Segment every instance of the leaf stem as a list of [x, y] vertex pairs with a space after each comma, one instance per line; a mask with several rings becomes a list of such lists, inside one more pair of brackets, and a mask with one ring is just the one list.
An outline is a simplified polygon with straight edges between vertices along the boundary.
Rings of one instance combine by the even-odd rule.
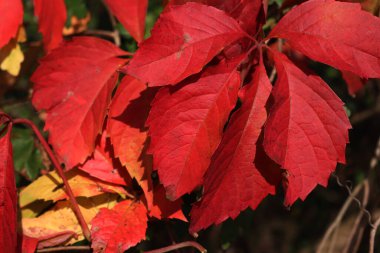
[[187, 242], [183, 242], [165, 247], [159, 249], [148, 251], [143, 252], [146, 253], [163, 253], [187, 247], [192, 247], [197, 249], [198, 250], [202, 253], [207, 253], [207, 251], [203, 246], [198, 243], [194, 241], [185, 241]]
[[61, 246], [59, 247], [55, 247], [38, 250], [35, 252], [40, 253], [56, 252], [67, 251], [71, 252], [76, 251], [89, 251], [91, 250], [90, 246]]
[[369, 249], [369, 253], [374, 253], [375, 249], [375, 239], [377, 230], [380, 224], [380, 218], [378, 218], [375, 223], [373, 228], [371, 229], [370, 236]]
[[104, 5], [108, 12], [110, 19], [111, 24], [113, 28], [113, 32], [114, 36], [113, 36], [115, 44], [116, 44], [119, 48], [121, 44], [121, 40], [119, 31], [117, 29], [117, 23], [115, 18], [113, 14], [108, 6], [108, 5], [103, 2]]
[[22, 124], [26, 125], [32, 129], [37, 138], [40, 142], [51, 160], [58, 174], [62, 178], [63, 184], [64, 182], [66, 192], [68, 196], [74, 212], [78, 220], [83, 232], [83, 234], [88, 241], [91, 241], [91, 234], [83, 215], [81, 212], [78, 204], [71, 188], [60, 164], [49, 145], [46, 141], [42, 135], [39, 130], [33, 122], [27, 119], [17, 119], [12, 121], [15, 124]]
[[246, 32], [244, 32], [245, 37], [249, 38], [250, 40], [256, 44], [258, 44], [257, 39], [253, 37], [249, 34]]
[[96, 35], [106, 37], [108, 37], [114, 40], [115, 41], [116, 41], [115, 36], [117, 36], [114, 31], [100, 30], [88, 30], [84, 32], [84, 34], [89, 35]]

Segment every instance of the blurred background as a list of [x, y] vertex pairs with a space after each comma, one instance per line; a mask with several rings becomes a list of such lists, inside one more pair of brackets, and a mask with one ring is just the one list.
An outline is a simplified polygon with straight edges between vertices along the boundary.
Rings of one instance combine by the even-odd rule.
[[[234, 221], [230, 220], [199, 233], [198, 241], [211, 252], [253, 252], [268, 253], [297, 252], [301, 253], [314, 252], [368, 252], [372, 227], [380, 215], [380, 168], [379, 164], [380, 154], [380, 80], [363, 80], [348, 73], [342, 73], [325, 65], [312, 62], [295, 52], [289, 51], [290, 56], [306, 65], [322, 77], [345, 103], [345, 108], [350, 118], [353, 128], [350, 132], [350, 143], [347, 149], [347, 164], [338, 166], [336, 173], [331, 177], [328, 188], [317, 187], [304, 202], [297, 201], [289, 210], [282, 205], [282, 196], [269, 197], [255, 210], [246, 210]], [[19, 40], [23, 57], [20, 69], [5, 69], [0, 71], [0, 109], [16, 118], [22, 117], [32, 119], [42, 130], [44, 115], [36, 113], [31, 104], [30, 99], [32, 88], [29, 78], [38, 65], [38, 61], [44, 54], [36, 18], [33, 13], [32, 1], [24, 0], [24, 20], [25, 36]], [[68, 37], [75, 35], [96, 35], [113, 42], [112, 37], [99, 35], [96, 31], [114, 31], [109, 13], [100, 0], [65, 0], [68, 14], [64, 35]], [[17, 186], [22, 188], [38, 177], [49, 165], [48, 159], [28, 129], [18, 127], [13, 132], [14, 157], [17, 181]], [[131, 249], [131, 252], [162, 247], [177, 242], [194, 239], [188, 234], [188, 224], [178, 221], [157, 222], [149, 223], [148, 232], [148, 240]], [[265, 26], [267, 32], [273, 27], [286, 10], [300, 1], [269, 0], [269, 18]], [[163, 8], [162, 0], [150, 0], [146, 23], [146, 38]], [[133, 53], [137, 48], [135, 41], [118, 22], [115, 28], [121, 39], [121, 48]], [[380, 1], [376, 0], [361, 1], [364, 9], [378, 16]], [[184, 210], [187, 215], [194, 196], [184, 196]], [[4, 60], [7, 54], [4, 48], [0, 50], [0, 63]], [[376, 242], [375, 252], [380, 252], [380, 237]]]

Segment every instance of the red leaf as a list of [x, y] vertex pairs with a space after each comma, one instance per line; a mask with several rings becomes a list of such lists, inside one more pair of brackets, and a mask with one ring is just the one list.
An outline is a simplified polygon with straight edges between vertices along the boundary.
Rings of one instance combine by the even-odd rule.
[[241, 4], [238, 8], [234, 7], [236, 8], [231, 12], [231, 16], [235, 18], [239, 23], [242, 28], [247, 32], [253, 35], [257, 34], [257, 29], [259, 24], [264, 24], [265, 22], [265, 15], [267, 14], [260, 15], [261, 10], [265, 11], [264, 10], [263, 1], [266, 1], [264, 0], [260, 1], [256, 0], [252, 1], [253, 0], [241, 0]]
[[176, 199], [184, 194], [192, 191], [196, 186], [200, 185], [204, 174], [209, 165], [211, 157], [220, 142], [223, 128], [228, 118], [230, 111], [234, 108], [240, 83], [239, 73], [226, 64], [222, 63], [215, 67], [209, 68], [197, 80], [185, 82], [175, 87], [165, 87], [158, 92], [152, 104], [152, 108], [147, 123], [151, 140], [149, 152], [153, 153], [154, 168], [158, 170], [160, 180], [166, 188], [168, 197], [172, 200]]
[[50, 234], [46, 236], [37, 238], [38, 239], [38, 243], [37, 248], [40, 249], [57, 246], [57, 245], [61, 245], [67, 242], [72, 238], [77, 236], [77, 234], [75, 232], [71, 231], [64, 231], [62, 232], [57, 232], [53, 234]]
[[348, 87], [348, 90], [351, 96], [355, 96], [356, 93], [363, 88], [366, 82], [366, 80], [361, 78], [358, 76], [348, 71], [342, 71], [342, 77], [346, 83]]
[[145, 30], [145, 20], [148, 4], [148, 0], [105, 0], [105, 2], [111, 11], [125, 28], [137, 42], [141, 42], [144, 38]]
[[223, 12], [212, 7], [203, 5], [196, 3], [189, 3], [179, 6], [169, 6], [157, 22], [152, 32], [152, 36], [141, 44], [139, 49], [130, 63], [123, 69], [129, 74], [145, 82], [148, 82], [150, 86], [158, 86], [170, 84], [176, 84], [192, 74], [200, 72], [203, 67], [216, 55], [225, 47], [237, 40], [245, 36], [245, 34], [234, 19], [228, 16]]
[[[12, 126], [10, 123], [7, 127], [7, 132], [4, 136], [0, 138], [0, 249], [4, 252], [16, 252], [17, 246], [17, 190], [15, 184], [13, 161], [12, 148], [10, 139], [11, 137], [11, 130]], [[0, 135], [1, 137], [1, 130]]]
[[106, 137], [107, 133], [104, 131], [97, 146], [96, 147], [93, 156], [90, 158], [81, 166], [79, 168], [94, 177], [107, 182], [122, 185], [126, 185], [126, 168], [123, 167], [117, 159], [113, 158], [113, 154], [112, 145]]
[[259, 20], [258, 18], [260, 11], [262, 8], [263, 1], [241, 0], [173, 0], [168, 3], [174, 5], [179, 5], [184, 4], [187, 2], [195, 2], [204, 4], [212, 6], [222, 10], [229, 14], [232, 17], [237, 20], [241, 27], [246, 31], [251, 34], [255, 34], [257, 29], [257, 25]]
[[22, 235], [22, 253], [34, 253], [36, 250], [38, 243], [38, 238], [35, 238], [24, 235]]
[[211, 164], [205, 176], [204, 189], [204, 196], [201, 202], [195, 205], [191, 212], [191, 221], [190, 232], [194, 233], [213, 224], [218, 224], [230, 217], [234, 219], [242, 211], [249, 207], [256, 208], [261, 201], [269, 194], [274, 194], [276, 185], [279, 184], [278, 177], [273, 177], [271, 173], [275, 173], [280, 174], [278, 169], [274, 171], [267, 165], [271, 162], [262, 163], [254, 162], [257, 150], [256, 145], [267, 117], [265, 106], [271, 91], [271, 85], [266, 73], [264, 65], [261, 63], [257, 68], [253, 77], [253, 81], [242, 89], [240, 95], [242, 102], [242, 107], [233, 114], [228, 127], [218, 148], [212, 158]]
[[158, 219], [178, 219], [187, 222], [187, 218], [184, 215], [181, 209], [182, 204], [182, 200], [180, 199], [173, 201], [168, 200], [165, 195], [165, 191], [164, 186], [160, 185], [158, 186], [157, 186], [154, 192], [154, 204], [149, 213], [149, 216], [154, 217]]
[[270, 34], [269, 37], [278, 37], [286, 39], [290, 45], [304, 54], [313, 59], [330, 65], [341, 70], [349, 71], [362, 77], [366, 77], [380, 78], [380, 19], [362, 10], [360, 4], [345, 3], [332, 0], [310, 0], [294, 8], [286, 15], [280, 21]]
[[37, 110], [47, 110], [47, 115], [45, 129], [49, 131], [49, 140], [57, 153], [68, 169], [72, 168], [76, 165], [83, 162], [94, 150], [96, 137], [101, 131], [111, 97], [112, 90], [115, 86], [118, 77], [116, 70], [127, 60], [116, 58], [127, 53], [106, 41], [92, 37], [77, 37], [58, 48], [41, 60], [41, 64], [30, 79], [35, 83], [32, 101]]
[[20, 25], [23, 23], [23, 8], [21, 0], [2, 0], [0, 3], [0, 14], [1, 12], [0, 19], [0, 49], [9, 42], [11, 38], [15, 38]]
[[39, 31], [43, 34], [43, 41], [46, 51], [50, 51], [58, 46], [62, 41], [62, 34], [63, 30], [67, 17], [66, 8], [64, 0], [34, 0], [34, 10], [35, 14], [38, 18]]
[[95, 253], [106, 253], [123, 252], [131, 247], [135, 246], [139, 242], [145, 238], [145, 234], [147, 227], [147, 221], [146, 210], [143, 204], [137, 202], [133, 202], [129, 200], [118, 203], [113, 209], [102, 208], [100, 211], [92, 221], [91, 235], [92, 241], [92, 247]]
[[290, 62], [285, 55], [278, 53], [273, 53], [278, 74], [278, 78], [273, 93], [275, 103], [271, 110], [265, 129], [264, 147], [267, 154], [287, 171], [287, 175], [284, 180], [286, 190], [285, 205], [291, 205], [300, 197], [303, 201], [317, 184], [326, 186], [330, 175], [335, 169], [337, 162], [345, 163], [345, 147], [348, 140], [348, 130], [351, 126], [343, 107], [343, 103], [328, 86], [323, 80], [316, 76], [307, 75]]
[[110, 108], [108, 124], [107, 129], [115, 151], [115, 156], [119, 158], [121, 162], [127, 169], [131, 177], [135, 178], [144, 191], [147, 202], [148, 209], [150, 209], [153, 201], [151, 173], [152, 167], [152, 158], [146, 154], [147, 136], [147, 129], [145, 123], [149, 113], [150, 108], [150, 104], [153, 99], [157, 89], [147, 88], [145, 84], [130, 76], [125, 76], [121, 82], [112, 101]]

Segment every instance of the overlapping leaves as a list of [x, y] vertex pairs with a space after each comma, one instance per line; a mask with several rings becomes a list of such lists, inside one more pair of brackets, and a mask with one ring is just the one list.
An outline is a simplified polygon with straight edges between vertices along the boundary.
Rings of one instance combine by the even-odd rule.
[[[120, 189], [131, 187], [131, 180], [136, 180], [144, 192], [141, 196], [122, 195], [122, 200], [112, 208], [102, 209], [92, 221], [95, 252], [115, 252], [117, 247], [124, 250], [136, 244], [145, 237], [147, 217], [186, 219], [180, 211], [181, 197], [200, 186], [204, 187], [203, 198], [192, 208], [190, 231], [194, 232], [238, 215], [241, 211], [249, 207], [256, 208], [267, 195], [275, 193], [282, 181], [285, 192], [285, 205], [291, 205], [298, 199], [304, 200], [317, 184], [325, 186], [337, 163], [344, 163], [350, 125], [340, 100], [323, 80], [300, 69], [283, 53], [266, 46], [277, 38], [285, 39], [292, 49], [297, 50], [310, 58], [363, 77], [380, 77], [380, 20], [361, 10], [360, 5], [329, 0], [311, 0], [292, 9], [264, 39], [261, 29], [267, 6], [261, 1], [173, 1], [168, 4], [154, 28], [150, 38], [139, 44], [139, 48], [130, 61], [126, 59], [130, 54], [105, 41], [89, 37], [76, 38], [63, 44], [43, 59], [32, 80], [35, 84], [33, 102], [36, 108], [47, 112], [45, 129], [49, 131], [49, 141], [67, 168], [78, 174], [77, 166], [105, 184]], [[172, 202], [163, 197], [163, 189], [152, 182], [150, 175], [153, 169], [158, 171], [159, 178]], [[140, 41], [142, 32], [141, 11], [136, 11], [140, 16], [135, 19], [133, 36]], [[115, 1], [113, 12], [126, 27], [131, 20], [124, 20], [116, 6], [124, 1]], [[278, 79], [272, 85], [267, 75], [267, 69], [276, 69]], [[98, 192], [92, 190], [88, 192], [79, 190], [77, 196], [98, 197]], [[41, 198], [45, 200], [57, 201], [65, 198], [64, 194]], [[56, 209], [63, 213], [62, 201], [56, 204]], [[126, 74], [119, 83], [119, 70]], [[70, 228], [67, 235], [78, 232]], [[234, 53], [221, 52], [232, 48]], [[130, 234], [126, 240], [121, 234]], [[143, 3], [138, 10], [147, 8]], [[368, 29], [361, 29], [364, 23]]]

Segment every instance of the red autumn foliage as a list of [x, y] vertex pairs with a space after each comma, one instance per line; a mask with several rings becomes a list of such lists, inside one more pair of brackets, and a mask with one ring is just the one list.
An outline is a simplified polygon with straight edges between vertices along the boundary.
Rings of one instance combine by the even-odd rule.
[[[92, 249], [96, 252], [120, 252], [132, 247], [145, 238], [148, 218], [174, 218], [187, 221], [181, 210], [181, 197], [203, 185], [202, 199], [193, 205], [190, 217], [190, 232], [194, 233], [230, 218], [235, 218], [248, 207], [255, 209], [267, 195], [274, 194], [282, 182], [285, 193], [284, 205], [289, 206], [299, 199], [304, 200], [317, 185], [327, 186], [328, 179], [339, 163], [345, 164], [345, 150], [351, 125], [344, 110], [343, 103], [322, 79], [301, 69], [280, 50], [270, 46], [276, 39], [285, 39], [291, 48], [310, 58], [363, 78], [380, 78], [380, 19], [360, 9], [360, 4], [340, 2], [333, 0], [310, 0], [290, 10], [266, 37], [262, 29], [267, 11], [267, 1], [228, 0], [224, 1], [170, 1], [153, 28], [151, 37], [143, 41], [147, 1], [105, 1], [111, 11], [139, 43], [137, 52], [133, 55], [104, 40], [93, 37], [75, 37], [62, 43], [62, 29], [66, 14], [63, 2], [34, 1], [47, 54], [31, 78], [34, 88], [32, 102], [37, 111], [46, 111], [45, 130], [49, 132], [49, 142], [68, 171], [76, 167], [101, 180], [129, 187], [134, 179], [141, 188], [143, 194], [136, 193], [136, 199], [125, 199], [110, 209], [103, 207], [91, 222]], [[0, 176], [1, 202], [10, 208], [0, 209], [2, 221], [2, 248], [13, 250], [16, 246], [16, 200], [9, 135], [11, 127], [0, 141]], [[15, 36], [20, 23], [19, 15], [6, 16], [0, 18], [9, 23], [0, 36], [0, 48]], [[22, 14], [22, 6], [15, 0], [11, 7], [0, 0], [0, 10], [9, 7]], [[276, 69], [277, 79], [274, 83], [267, 75], [267, 69]], [[153, 170], [157, 171], [161, 185], [154, 183], [151, 176]], [[59, 14], [52, 16], [53, 9]]]
[[[105, 0], [105, 2], [108, 6], [110, 10], [117, 18], [125, 28], [129, 31], [132, 36], [137, 42], [141, 42], [144, 38], [145, 30], [145, 20], [148, 4], [148, 0]], [[128, 15], [125, 14], [128, 13]]]
[[0, 1], [0, 11], [1, 15], [0, 20], [0, 29], [1, 33], [0, 40], [0, 49], [9, 42], [11, 38], [15, 38], [20, 25], [22, 24], [23, 18], [23, 11], [22, 0], [16, 0], [12, 1]]
[[[11, 137], [12, 124], [8, 123], [4, 130], [6, 131], [5, 135], [1, 136], [3, 131], [0, 131], [0, 236], [0, 248], [5, 252], [16, 252], [17, 244], [17, 191], [15, 183], [12, 152]], [[0, 114], [0, 123], [7, 119], [4, 119], [4, 115]]]
[[43, 40], [46, 51], [50, 51], [58, 46], [62, 41], [62, 31], [64, 27], [66, 20], [67, 16], [66, 11], [64, 0], [57, 0], [53, 1], [47, 0], [34, 0], [35, 10], [35, 14], [38, 18], [39, 26], [39, 30], [43, 36]]

